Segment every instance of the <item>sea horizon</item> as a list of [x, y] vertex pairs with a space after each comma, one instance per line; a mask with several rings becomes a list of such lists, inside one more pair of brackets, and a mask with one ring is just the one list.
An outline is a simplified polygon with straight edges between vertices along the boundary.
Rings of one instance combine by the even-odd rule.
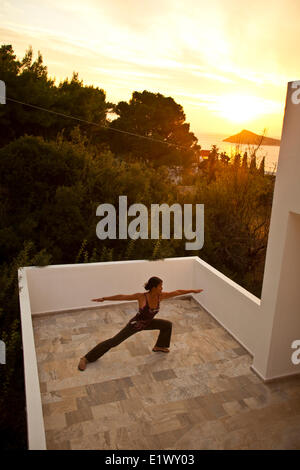
[[[238, 147], [242, 156], [246, 150], [249, 155], [249, 150], [255, 146], [244, 145], [246, 144], [240, 144], [240, 145], [227, 142], [223, 142], [223, 139], [230, 137], [230, 134], [220, 133], [213, 133], [205, 132], [207, 133], [194, 132], [194, 133], [198, 140], [198, 144], [200, 145], [202, 150], [211, 150], [212, 146], [216, 145], [219, 150], [226, 152], [229, 157], [234, 154], [237, 147]], [[257, 164], [258, 166], [265, 155], [265, 169], [267, 172], [276, 173], [278, 161], [279, 153], [280, 146], [265, 146], [261, 145], [257, 152]], [[281, 139], [274, 136], [271, 137]]]

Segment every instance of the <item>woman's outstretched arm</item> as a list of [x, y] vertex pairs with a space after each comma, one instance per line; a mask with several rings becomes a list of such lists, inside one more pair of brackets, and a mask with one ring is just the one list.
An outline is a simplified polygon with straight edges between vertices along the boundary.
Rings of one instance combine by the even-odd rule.
[[161, 295], [161, 300], [162, 300], [180, 295], [184, 294], [195, 293], [199, 293], [203, 291], [203, 289], [196, 289], [186, 290], [180, 289], [175, 291], [169, 292], [162, 292]]
[[136, 294], [122, 295], [117, 295], [106, 297], [91, 299], [93, 301], [98, 302], [120, 300], [138, 300], [139, 298], [142, 294], [140, 293], [134, 293]]

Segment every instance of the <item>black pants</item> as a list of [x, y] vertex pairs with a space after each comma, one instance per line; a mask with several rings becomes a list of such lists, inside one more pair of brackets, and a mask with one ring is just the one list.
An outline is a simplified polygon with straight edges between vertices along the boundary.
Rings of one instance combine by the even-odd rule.
[[[84, 356], [90, 363], [95, 361], [104, 354], [110, 349], [118, 345], [126, 339], [136, 333], [143, 330], [136, 330], [133, 326], [128, 323], [118, 334], [111, 338], [101, 342], [97, 345]], [[170, 321], [162, 319], [153, 319], [151, 322], [144, 330], [151, 330], [157, 329], [161, 331], [160, 332], [157, 340], [155, 346], [169, 348], [172, 329], [172, 324]]]

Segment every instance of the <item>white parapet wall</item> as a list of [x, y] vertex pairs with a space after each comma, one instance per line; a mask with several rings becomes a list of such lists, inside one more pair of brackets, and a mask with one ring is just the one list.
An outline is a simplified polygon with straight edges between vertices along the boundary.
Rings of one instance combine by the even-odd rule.
[[27, 279], [26, 268], [20, 268], [18, 271], [19, 285], [19, 298], [22, 336], [24, 369], [26, 400], [27, 430], [28, 438], [28, 443], [29, 449], [36, 450], [46, 450], [46, 444], [44, 424], [40, 389], [36, 355], [33, 331], [32, 318]]
[[203, 288], [204, 292], [195, 298], [242, 346], [246, 348], [249, 353], [254, 356], [256, 352], [257, 344], [257, 337], [259, 332], [260, 314], [260, 299], [252, 294], [199, 258], [197, 256], [194, 260], [194, 284], [195, 288]]
[[[126, 294], [144, 291], [144, 285], [150, 277], [156, 276], [162, 279], [164, 290], [189, 289], [193, 288], [193, 263], [194, 257], [186, 257], [182, 258], [170, 258], [162, 260], [152, 261], [143, 260], [112, 262], [92, 263], [68, 265], [55, 265], [44, 267], [30, 267], [26, 268], [30, 297], [32, 315], [38, 314], [93, 307], [98, 305], [90, 299], [106, 296], [110, 296], [118, 294]], [[112, 302], [104, 302], [100, 305], [106, 305]]]
[[[203, 293], [194, 295], [195, 299], [228, 331], [254, 356], [258, 333], [260, 300], [198, 257], [184, 257], [180, 258], [172, 258], [156, 261], [128, 261], [49, 266], [42, 268], [34, 267], [26, 268], [30, 297], [32, 315], [98, 306], [90, 299], [98, 297], [137, 292], [143, 292], [145, 282], [152, 276], [159, 276], [163, 281], [163, 287], [165, 291], [180, 289], [204, 289]], [[112, 303], [108, 301], [100, 305], [106, 305]]]

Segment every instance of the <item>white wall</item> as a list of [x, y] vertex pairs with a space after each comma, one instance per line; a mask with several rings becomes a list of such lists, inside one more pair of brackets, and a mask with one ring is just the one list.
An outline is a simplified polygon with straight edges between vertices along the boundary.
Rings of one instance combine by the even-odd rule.
[[[157, 276], [163, 279], [165, 291], [180, 289], [192, 289], [203, 288], [204, 292], [193, 297], [240, 342], [251, 354], [255, 353], [257, 333], [259, 322], [259, 312], [260, 300], [202, 260], [197, 257], [187, 257], [183, 258], [172, 258], [156, 261], [130, 261], [48, 266], [43, 268], [33, 267], [26, 268], [29, 288], [32, 315], [37, 314], [99, 306], [91, 298], [121, 294], [127, 294], [144, 291], [144, 283], [152, 276]], [[113, 303], [108, 301], [100, 305]]]
[[[91, 301], [92, 298], [122, 294], [129, 294], [137, 292], [144, 292], [144, 285], [151, 276], [158, 276], [164, 280], [164, 290], [189, 289], [193, 288], [193, 272], [192, 265], [194, 257], [185, 258], [172, 258], [155, 261], [127, 261], [79, 264], [75, 265], [54, 265], [42, 268], [34, 267], [26, 267], [29, 289], [32, 314], [93, 307], [99, 305]], [[101, 305], [108, 304], [112, 302], [104, 302]]]
[[271, 377], [281, 372], [285, 374], [294, 373], [297, 368], [300, 373], [299, 366], [293, 364], [291, 360], [291, 356], [294, 350], [291, 347], [292, 342], [296, 339], [300, 340], [300, 215], [290, 212], [289, 217], [280, 278], [274, 321], [275, 328], [272, 335], [268, 368], [268, 373]]
[[254, 359], [253, 367], [262, 377], [269, 379], [295, 373], [300, 373], [300, 365], [294, 365], [291, 360], [292, 351], [291, 344], [293, 340], [300, 339], [300, 329], [299, 320], [300, 314], [299, 289], [300, 285], [299, 268], [300, 235], [298, 214], [300, 213], [300, 104], [293, 103], [292, 96], [296, 90], [291, 81], [288, 85], [284, 120], [272, 209], [261, 302], [260, 332], [258, 342], [257, 352]]
[[18, 272], [20, 293], [19, 296], [23, 351], [24, 371], [26, 398], [26, 407], [27, 423], [28, 441], [29, 449], [36, 450], [42, 450], [46, 449], [46, 442], [42, 406], [36, 354], [35, 348], [31, 313], [27, 280], [25, 269], [19, 269]]
[[208, 312], [246, 348], [250, 354], [254, 355], [257, 347], [257, 337], [259, 329], [260, 319], [260, 299], [259, 299], [237, 284], [205, 262], [198, 257], [194, 262], [194, 289], [201, 288], [205, 291], [198, 296], [198, 300]]

